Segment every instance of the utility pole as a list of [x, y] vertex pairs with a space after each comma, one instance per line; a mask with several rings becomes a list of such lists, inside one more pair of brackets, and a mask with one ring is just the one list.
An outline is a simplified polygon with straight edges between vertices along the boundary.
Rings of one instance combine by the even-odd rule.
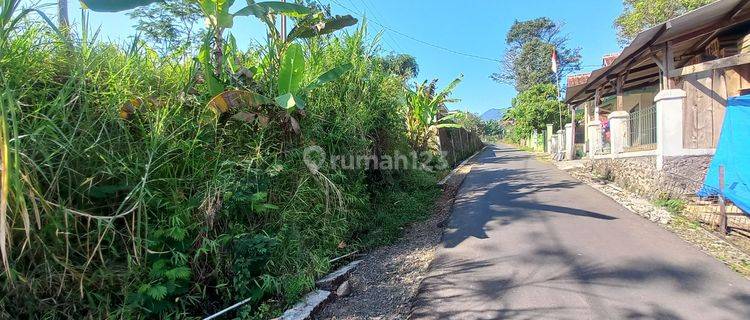
[[69, 27], [68, 4], [68, 0], [58, 0], [57, 12], [58, 14], [58, 28], [67, 34], [67, 30]]
[[[286, 42], [287, 32], [287, 17], [283, 14], [281, 14], [281, 37], [282, 41]], [[283, 3], [286, 3], [286, 0], [282, 0]]]

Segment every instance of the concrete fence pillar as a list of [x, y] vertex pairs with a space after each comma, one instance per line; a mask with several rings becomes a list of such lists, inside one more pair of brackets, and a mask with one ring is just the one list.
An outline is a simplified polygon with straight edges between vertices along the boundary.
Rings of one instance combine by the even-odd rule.
[[551, 124], [547, 124], [545, 134], [546, 148], [545, 152], [550, 153], [552, 153], [552, 145], [553, 129], [553, 125]]
[[612, 154], [618, 154], [624, 152], [625, 148], [627, 148], [628, 138], [628, 123], [629, 113], [625, 111], [615, 111], [608, 116], [609, 120], [611, 136], [611, 150]]
[[602, 136], [602, 130], [600, 121], [595, 120], [588, 123], [587, 129], [588, 139], [588, 149], [589, 157], [592, 157], [601, 150], [603, 145]]
[[550, 154], [554, 154], [557, 152], [558, 144], [558, 138], [557, 134], [550, 133], [550, 142], [549, 146], [548, 151]]
[[683, 141], [683, 116], [684, 100], [686, 97], [686, 92], [680, 89], [673, 89], [669, 90], [663, 90], [658, 93], [654, 99], [656, 106], [657, 130], [657, 170], [662, 170], [664, 162], [664, 157], [679, 156], [684, 154]]
[[564, 130], [561, 129], [557, 131], [557, 149], [554, 153], [564, 153], [565, 151], [565, 140], [566, 142]]
[[574, 141], [575, 137], [575, 132], [572, 124], [570, 123], [569, 123], [565, 125], [565, 133], [566, 159], [569, 160], [573, 160], [575, 155]]

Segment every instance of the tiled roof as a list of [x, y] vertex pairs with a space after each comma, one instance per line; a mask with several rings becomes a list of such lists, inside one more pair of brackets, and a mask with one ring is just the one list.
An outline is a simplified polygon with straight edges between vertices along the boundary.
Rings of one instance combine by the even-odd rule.
[[619, 52], [617, 53], [609, 54], [604, 56], [603, 59], [603, 66], [606, 67], [610, 65], [619, 57], [620, 53]]
[[570, 87], [577, 86], [585, 84], [588, 79], [590, 75], [590, 73], [584, 73], [586, 74], [581, 74], [571, 75], [567, 77], [567, 86]]

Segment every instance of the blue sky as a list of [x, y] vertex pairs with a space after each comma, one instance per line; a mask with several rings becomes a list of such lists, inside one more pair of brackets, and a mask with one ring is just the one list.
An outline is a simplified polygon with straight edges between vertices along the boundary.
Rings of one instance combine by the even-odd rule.
[[[372, 34], [383, 29], [376, 22], [414, 38], [456, 51], [499, 60], [505, 48], [505, 35], [515, 20], [526, 20], [544, 16], [565, 24], [563, 32], [569, 36], [571, 46], [582, 47], [583, 63], [588, 71], [601, 64], [601, 57], [606, 54], [619, 51], [612, 22], [622, 9], [622, 0], [472, 0], [460, 1], [452, 0], [320, 0], [330, 4], [335, 14], [366, 14], [371, 21], [369, 25]], [[492, 81], [488, 76], [498, 69], [498, 63], [469, 57], [445, 51], [419, 42], [386, 29], [381, 43], [383, 50], [407, 53], [416, 57], [420, 66], [419, 80], [437, 78], [444, 84], [463, 73], [464, 81], [455, 92], [454, 97], [462, 100], [450, 108], [465, 110], [480, 114], [491, 108], [508, 107], [516, 93], [513, 87]], [[116, 41], [122, 41], [133, 35], [132, 23], [124, 13], [101, 13], [91, 12], [90, 17], [91, 26], [101, 26], [101, 36]], [[264, 41], [263, 26], [256, 20], [248, 18], [238, 18], [232, 31], [240, 45], [253, 41]], [[78, 1], [70, 0], [70, 16], [76, 21], [80, 20], [80, 8]], [[234, 7], [240, 8], [245, 1], [237, 0]], [[51, 1], [41, 0], [42, 5]], [[27, 0], [23, 4], [28, 4], [33, 1]]]

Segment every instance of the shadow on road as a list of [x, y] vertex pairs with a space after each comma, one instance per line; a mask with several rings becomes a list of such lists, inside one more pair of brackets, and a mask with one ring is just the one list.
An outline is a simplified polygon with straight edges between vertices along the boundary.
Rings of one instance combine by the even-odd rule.
[[[456, 228], [452, 226], [445, 233], [449, 236], [444, 237], [444, 245], [449, 248], [454, 247], [470, 237], [481, 239], [487, 239], [485, 227], [489, 221], [498, 220], [504, 226], [520, 220], [535, 219], [539, 216], [539, 212], [570, 215], [605, 220], [616, 220], [616, 217], [583, 209], [575, 206], [563, 206], [542, 203], [536, 200], [534, 196], [538, 193], [546, 193], [582, 187], [581, 183], [570, 178], [562, 181], [550, 183], [544, 179], [554, 168], [550, 167], [545, 170], [536, 170], [495, 167], [477, 166], [472, 170], [472, 174], [463, 184], [461, 196], [456, 199], [455, 207], [465, 213], [462, 217], [457, 217], [453, 220], [462, 228]], [[489, 146], [479, 157], [477, 162], [499, 164], [509, 161], [532, 159], [531, 155], [515, 155], [505, 150], [498, 150]], [[485, 201], [494, 198], [497, 202]], [[486, 214], [488, 209], [493, 214]]]
[[[453, 217], [443, 236], [443, 245], [413, 301], [411, 319], [573, 319], [586, 318], [609, 319], [661, 319], [704, 318], [714, 316], [736, 315], [738, 320], [750, 314], [750, 285], [744, 280], [735, 287], [727, 287], [727, 279], [740, 280], [726, 275], [732, 273], [722, 268], [720, 278], [715, 273], [717, 265], [706, 266], [706, 257], [692, 251], [673, 261], [666, 257], [643, 254], [617, 255], [618, 262], [607, 261], [606, 255], [582, 255], [576, 245], [565, 245], [587, 237], [570, 237], [577, 232], [576, 224], [591, 224], [611, 226], [624, 214], [599, 210], [617, 204], [601, 199], [586, 201], [571, 199], [571, 192], [586, 194], [592, 190], [549, 165], [521, 165], [532, 157], [513, 150], [488, 147], [481, 155], [456, 200]], [[706, 314], [685, 310], [706, 310]], [[639, 219], [635, 223], [648, 223]], [[560, 225], [573, 225], [560, 229]], [[694, 253], [695, 261], [689, 259]]]

